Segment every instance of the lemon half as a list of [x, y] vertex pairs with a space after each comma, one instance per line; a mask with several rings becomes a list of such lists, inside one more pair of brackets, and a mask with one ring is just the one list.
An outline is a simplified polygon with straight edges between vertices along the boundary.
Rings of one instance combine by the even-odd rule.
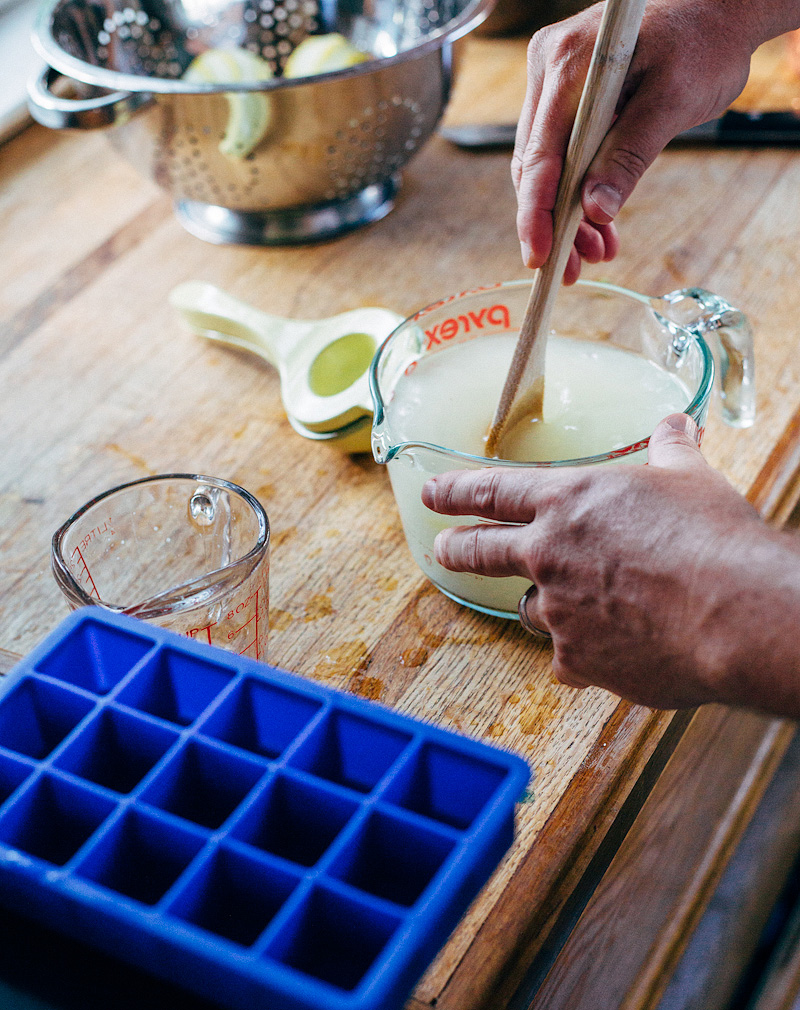
[[331, 72], [348, 68], [369, 60], [370, 56], [357, 48], [342, 35], [334, 32], [322, 35], [307, 36], [292, 52], [284, 65], [283, 77], [296, 78]]
[[[252, 152], [267, 132], [271, 121], [271, 105], [269, 96], [261, 92], [233, 92], [225, 94], [229, 107], [229, 113], [226, 131], [219, 145], [220, 152], [229, 157], [244, 158]], [[196, 56], [182, 76], [188, 82], [218, 84], [254, 82], [272, 79], [273, 75], [270, 65], [266, 60], [249, 50], [235, 47], [210, 49]]]

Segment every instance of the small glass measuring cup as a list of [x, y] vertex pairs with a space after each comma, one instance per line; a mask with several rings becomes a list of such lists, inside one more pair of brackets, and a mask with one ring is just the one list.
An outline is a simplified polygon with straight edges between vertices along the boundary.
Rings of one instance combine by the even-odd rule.
[[[425, 357], [483, 336], [505, 336], [518, 333], [530, 293], [530, 280], [497, 284], [451, 296], [422, 309], [404, 322], [384, 341], [372, 362], [370, 383], [374, 406], [372, 445], [375, 460], [387, 466], [408, 545], [420, 569], [443, 593], [465, 606], [496, 616], [518, 620], [517, 603], [530, 584], [525, 578], [493, 578], [447, 571], [434, 560], [433, 542], [437, 533], [448, 527], [484, 521], [471, 516], [447, 517], [426, 509], [419, 496], [428, 477], [451, 470], [491, 467], [556, 467], [617, 462], [645, 462], [650, 430], [642, 430], [631, 444], [608, 447], [608, 451], [577, 458], [523, 462], [472, 455], [437, 443], [433, 431], [429, 440], [406, 440], [393, 426], [390, 406], [397, 384]], [[601, 282], [581, 281], [559, 293], [552, 321], [552, 330], [562, 336], [602, 342], [648, 359], [678, 378], [688, 392], [683, 408], [703, 430], [716, 374], [723, 421], [735, 427], [748, 427], [754, 420], [754, 396], [752, 332], [744, 315], [720, 297], [698, 288], [684, 289], [656, 298]], [[439, 386], [435, 395], [450, 398], [450, 411], [471, 411], [472, 402], [455, 403], [452, 390]], [[613, 390], [615, 398], [625, 397], [625, 387]]]
[[57, 530], [52, 539], [51, 562], [55, 578], [72, 608], [95, 604], [117, 613], [126, 613], [190, 637], [261, 661], [267, 658], [269, 592], [269, 524], [265, 510], [252, 494], [229, 481], [200, 475], [178, 473], [144, 478], [107, 490], [84, 505]]

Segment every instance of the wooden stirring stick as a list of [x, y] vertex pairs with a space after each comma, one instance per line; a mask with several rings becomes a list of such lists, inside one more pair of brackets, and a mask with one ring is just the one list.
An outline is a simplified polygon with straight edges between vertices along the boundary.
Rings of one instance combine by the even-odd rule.
[[496, 456], [501, 438], [510, 426], [523, 417], [541, 418], [544, 390], [544, 372], [546, 340], [552, 310], [582, 215], [580, 187], [587, 169], [611, 125], [624, 80], [635, 48], [646, 0], [607, 0], [570, 139], [555, 203], [553, 245], [546, 263], [537, 271], [508, 374], [486, 443], [486, 456]]

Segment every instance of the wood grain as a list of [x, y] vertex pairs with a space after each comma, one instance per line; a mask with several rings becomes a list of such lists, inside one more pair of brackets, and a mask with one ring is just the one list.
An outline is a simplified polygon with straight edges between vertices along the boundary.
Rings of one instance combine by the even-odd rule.
[[[796, 733], [723, 874], [657, 1006], [661, 1010], [726, 1010], [733, 1005], [744, 1006], [748, 994], [754, 991], [762, 971], [766, 959], [765, 944], [777, 937], [778, 923], [788, 909], [787, 894], [797, 889], [793, 869], [800, 846], [800, 737]], [[779, 946], [774, 960], [783, 962], [783, 952]]]
[[19, 654], [0, 648], [0, 675], [4, 675], [10, 672], [13, 667], [20, 659]]
[[[188, 279], [207, 280], [275, 315], [315, 318], [363, 305], [384, 305], [404, 314], [466, 287], [524, 276], [515, 229], [515, 205], [507, 154], [469, 154], [433, 137], [407, 169], [395, 210], [383, 221], [328, 244], [289, 248], [213, 247], [184, 233], [162, 195], [121, 161], [101, 135], [55, 134], [33, 125], [0, 149], [0, 253], [2, 257], [0, 395], [4, 438], [0, 445], [0, 648], [24, 654], [67, 613], [48, 569], [51, 533], [80, 503], [118, 482], [158, 472], [197, 470], [232, 479], [255, 493], [266, 506], [272, 527], [270, 660], [277, 665], [514, 750], [526, 757], [535, 773], [532, 791], [518, 807], [516, 844], [418, 986], [410, 1005], [462, 1010], [500, 1006], [553, 928], [657, 750], [674, 716], [629, 706], [599, 689], [576, 693], [554, 682], [549, 651], [514, 625], [464, 610], [429, 587], [407, 553], [386, 472], [366, 457], [348, 457], [298, 437], [285, 421], [275, 372], [250, 357], [204, 344], [185, 331], [166, 301], [171, 288]], [[743, 433], [710, 420], [703, 450], [740, 490], [781, 497], [792, 480], [792, 426], [800, 408], [800, 376], [795, 321], [799, 316], [800, 165], [790, 151], [668, 151], [651, 170], [619, 217], [624, 247], [615, 262], [587, 269], [586, 275], [655, 294], [686, 285], [702, 285], [726, 297], [752, 317], [757, 333], [758, 424]], [[470, 40], [450, 117], [516, 118], [524, 92], [524, 41]]]
[[[558, 960], [529, 1006], [531, 1010], [588, 1010], [602, 1004], [628, 1010], [654, 1008], [724, 868], [793, 735], [794, 725], [710, 705], [697, 713], [672, 761], [666, 768]], [[676, 826], [676, 811], [682, 812]]]

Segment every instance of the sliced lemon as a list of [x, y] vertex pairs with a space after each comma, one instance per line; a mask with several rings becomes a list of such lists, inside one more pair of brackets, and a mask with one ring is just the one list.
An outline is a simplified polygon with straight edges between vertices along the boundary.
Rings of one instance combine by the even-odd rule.
[[[248, 92], [225, 93], [229, 109], [227, 129], [219, 145], [220, 152], [230, 157], [243, 158], [252, 152], [266, 134], [271, 121], [271, 105], [269, 96], [263, 92]], [[245, 49], [235, 47], [210, 49], [196, 56], [183, 75], [183, 79], [190, 82], [220, 84], [254, 82], [272, 79], [273, 73], [269, 63], [257, 54]]]
[[246, 49], [238, 47], [229, 48], [212, 48], [196, 56], [184, 73], [184, 79], [199, 82], [221, 84], [265, 80], [271, 79], [273, 75], [270, 64], [260, 56]]
[[293, 50], [286, 62], [283, 72], [284, 77], [296, 78], [330, 72], [348, 68], [369, 60], [370, 56], [357, 48], [339, 33], [329, 33], [322, 35], [308, 36]]

